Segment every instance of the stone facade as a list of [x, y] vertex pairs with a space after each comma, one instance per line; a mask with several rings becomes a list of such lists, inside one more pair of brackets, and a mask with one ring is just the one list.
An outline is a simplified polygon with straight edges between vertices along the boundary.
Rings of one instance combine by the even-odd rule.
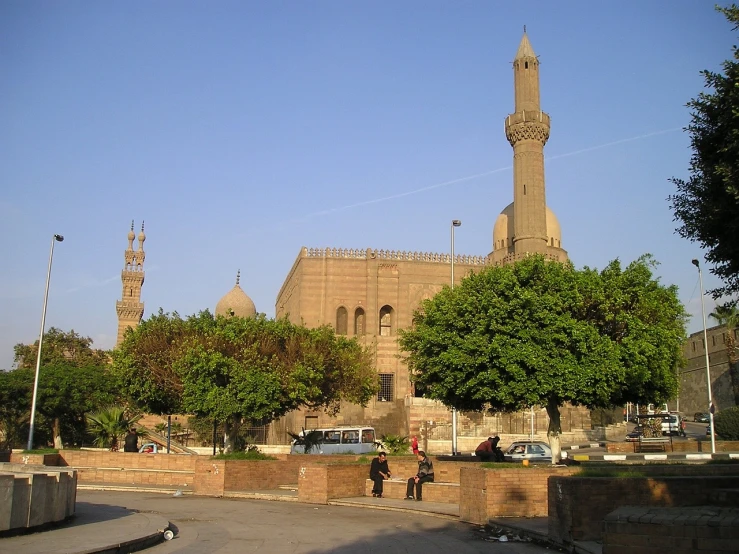
[[[680, 370], [679, 410], [688, 417], [692, 417], [695, 412], [707, 412], [708, 406], [705, 348], [703, 330], [690, 335], [683, 348], [683, 354], [686, 360], [686, 366]], [[708, 350], [711, 381], [712, 397], [717, 412], [725, 408], [735, 406], [728, 361], [728, 352], [725, 343], [728, 331], [725, 326], [714, 326], [706, 330], [708, 342]], [[735, 339], [739, 340], [739, 329], [734, 329]]]
[[146, 237], [144, 233], [144, 223], [142, 222], [141, 231], [138, 236], [138, 250], [133, 251], [133, 244], [135, 237], [133, 220], [128, 235], [128, 246], [124, 254], [125, 264], [121, 274], [122, 286], [122, 295], [121, 300], [116, 302], [116, 310], [118, 318], [118, 326], [116, 346], [120, 345], [123, 340], [125, 330], [129, 327], [133, 328], [137, 327], [143, 317], [144, 305], [141, 301], [141, 292], [145, 277], [144, 268], [145, 254], [143, 247]]

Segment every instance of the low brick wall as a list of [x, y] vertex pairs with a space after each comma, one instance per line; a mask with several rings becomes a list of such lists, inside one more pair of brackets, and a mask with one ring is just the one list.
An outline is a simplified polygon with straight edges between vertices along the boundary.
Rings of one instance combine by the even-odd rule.
[[9, 461], [11, 463], [34, 465], [59, 466], [64, 464], [60, 463], [60, 455], [55, 453], [51, 454], [35, 454], [11, 453]]
[[275, 489], [282, 485], [298, 484], [298, 469], [305, 462], [295, 455], [284, 460], [227, 460], [225, 464], [225, 475], [224, 488], [226, 492]]
[[364, 465], [307, 464], [299, 468], [298, 479], [298, 498], [300, 502], [319, 504], [325, 504], [331, 499], [364, 496], [364, 485], [368, 472], [368, 467]]
[[696, 476], [674, 477], [621, 478], [603, 477], [566, 477], [553, 476], [549, 481], [548, 488], [549, 518], [549, 537], [566, 544], [576, 541], [601, 540], [603, 524], [606, 515], [624, 505], [673, 507], [688, 506], [698, 506], [709, 503], [710, 492], [716, 489], [739, 487], [739, 476], [701, 477]]
[[462, 467], [460, 479], [460, 519], [479, 524], [486, 523], [491, 517], [546, 517], [550, 511], [548, 481], [551, 476], [568, 476], [580, 470], [576, 468], [543, 466], [536, 467], [520, 468], [487, 469], [479, 467]]
[[183, 454], [149, 454], [97, 451], [62, 450], [59, 454], [58, 465], [66, 466], [76, 469], [78, 473], [78, 483], [99, 483], [129, 485], [142, 485], [166, 487], [192, 487], [194, 482], [196, 456]]
[[644, 552], [668, 552], [672, 554], [685, 554], [697, 552], [736, 552], [739, 539], [739, 509], [707, 507], [677, 508], [623, 507], [607, 515], [604, 522], [602, 554], [640, 554]]

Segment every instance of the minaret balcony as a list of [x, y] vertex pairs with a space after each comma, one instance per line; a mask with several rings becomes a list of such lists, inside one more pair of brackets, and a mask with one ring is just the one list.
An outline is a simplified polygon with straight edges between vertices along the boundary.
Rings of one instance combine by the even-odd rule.
[[550, 117], [547, 113], [540, 110], [522, 110], [508, 115], [506, 119], [506, 130], [511, 126], [519, 123], [532, 122], [540, 123], [550, 128]]
[[525, 140], [532, 140], [540, 142], [543, 146], [548, 141], [550, 130], [550, 118], [545, 112], [523, 111], [507, 116], [505, 123], [505, 128], [506, 138], [513, 147], [517, 142]]

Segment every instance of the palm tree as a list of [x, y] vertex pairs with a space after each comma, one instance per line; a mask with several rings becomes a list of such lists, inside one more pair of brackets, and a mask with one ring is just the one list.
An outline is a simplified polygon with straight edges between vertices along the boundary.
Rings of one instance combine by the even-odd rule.
[[717, 324], [726, 326], [727, 332], [726, 345], [730, 376], [734, 398], [735, 405], [739, 406], [739, 369], [735, 331], [739, 324], [739, 302], [728, 302], [722, 305], [717, 305], [714, 312], [709, 315], [719, 323]]
[[161, 423], [157, 423], [154, 427], [154, 429], [158, 434], [163, 435], [166, 433], [167, 427], [167, 423], [163, 422], [159, 422]]
[[90, 414], [86, 415], [88, 430], [94, 437], [94, 444], [99, 447], [109, 447], [111, 451], [117, 451], [120, 438], [128, 432], [141, 419], [142, 415], [128, 415], [125, 408], [118, 406], [110, 406]]

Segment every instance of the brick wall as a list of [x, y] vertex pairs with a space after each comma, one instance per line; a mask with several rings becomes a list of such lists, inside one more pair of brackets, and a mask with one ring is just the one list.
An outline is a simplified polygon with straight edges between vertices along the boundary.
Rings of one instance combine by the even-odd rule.
[[739, 487], [739, 476], [701, 477], [696, 476], [676, 477], [626, 478], [612, 478], [578, 477], [566, 478], [554, 476], [549, 481], [549, 536], [564, 543], [571, 543], [576, 540], [601, 540], [603, 521], [607, 514], [624, 505], [673, 507], [680, 506], [697, 506], [708, 503], [709, 494], [713, 489]]
[[623, 507], [607, 515], [604, 522], [603, 545], [602, 554], [639, 554], [643, 552], [670, 552], [670, 554], [686, 554], [696, 552], [736, 552], [739, 539], [739, 514], [735, 509], [708, 507], [676, 508]]
[[195, 476], [193, 484], [193, 490], [195, 494], [209, 496], [222, 496], [225, 490], [225, 470], [226, 462], [223, 460], [216, 460], [211, 458], [195, 457]]
[[146, 454], [100, 451], [61, 450], [58, 456], [58, 465], [73, 467], [78, 471], [78, 483], [100, 483], [173, 487], [192, 487], [194, 478], [196, 456], [172, 454]]
[[541, 467], [492, 469], [469, 467], [461, 468], [460, 485], [460, 519], [476, 523], [485, 523], [490, 517], [543, 517], [548, 515], [550, 509], [549, 498], [548, 479], [553, 476], [570, 476], [579, 469], [552, 467]]
[[283, 460], [228, 460], [225, 464], [225, 472], [224, 491], [233, 491], [264, 490], [275, 489], [280, 485], [298, 484], [298, 471], [302, 461], [296, 455]]
[[12, 453], [11, 452], [9, 462], [14, 463], [36, 465], [46, 465], [50, 466], [65, 465], [61, 463], [59, 454], [34, 454]]
[[326, 504], [329, 499], [362, 496], [364, 492], [364, 485], [368, 472], [367, 465], [339, 465], [307, 464], [299, 468], [298, 479], [298, 498], [300, 502]]

